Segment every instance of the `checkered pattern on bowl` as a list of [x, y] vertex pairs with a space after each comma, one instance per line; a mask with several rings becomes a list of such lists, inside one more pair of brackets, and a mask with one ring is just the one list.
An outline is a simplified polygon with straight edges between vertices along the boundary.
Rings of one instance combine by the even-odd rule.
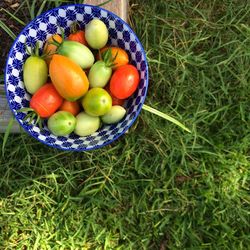
[[[33, 137], [47, 145], [65, 150], [85, 151], [98, 148], [109, 144], [125, 133], [139, 115], [146, 96], [148, 84], [148, 69], [146, 57], [144, 50], [138, 38], [131, 28], [121, 19], [113, 13], [99, 7], [81, 4], [63, 6], [47, 11], [35, 19], [26, 26], [15, 41], [9, 53], [6, 65], [5, 74], [5, 83], [6, 93], [9, 105], [20, 125]], [[29, 101], [31, 97], [24, 88], [23, 79], [23, 65], [28, 56], [26, 51], [25, 44], [29, 47], [34, 47], [38, 40], [41, 50], [47, 38], [56, 33], [61, 34], [61, 30], [64, 30], [66, 37], [70, 32], [70, 25], [76, 20], [82, 28], [94, 18], [97, 18], [103, 21], [108, 28], [110, 37], [108, 43], [125, 49], [129, 53], [131, 63], [136, 66], [140, 73], [140, 81], [139, 86], [135, 94], [126, 102], [125, 107], [127, 111], [125, 118], [117, 124], [111, 125], [104, 125], [96, 132], [89, 136], [83, 137], [79, 137], [73, 133], [67, 136], [54, 136], [48, 129], [46, 125], [41, 129], [33, 123], [29, 124], [24, 121], [25, 113], [18, 113], [17, 110], [29, 106]]]

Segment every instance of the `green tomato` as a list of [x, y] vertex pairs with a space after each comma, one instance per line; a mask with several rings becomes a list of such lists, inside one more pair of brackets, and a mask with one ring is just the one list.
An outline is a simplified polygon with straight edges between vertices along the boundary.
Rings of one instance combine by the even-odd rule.
[[82, 100], [82, 105], [86, 113], [92, 116], [101, 116], [108, 112], [111, 109], [112, 105], [112, 99], [108, 92], [106, 90], [96, 87], [98, 88], [93, 88], [88, 91], [84, 96]]
[[98, 49], [103, 48], [106, 44], [108, 40], [108, 30], [105, 24], [105, 23], [98, 19], [94, 19], [88, 23], [85, 28], [85, 36], [86, 40], [90, 47], [91, 47], [94, 49]]
[[63, 41], [59, 46], [57, 52], [59, 54], [65, 56], [69, 58], [77, 64], [83, 69], [85, 69], [90, 68], [93, 64], [95, 59], [93, 54], [88, 47], [78, 42], [74, 41]]
[[74, 131], [75, 133], [76, 134], [80, 136], [86, 136], [90, 135], [98, 130], [100, 126], [100, 118], [98, 117], [91, 116], [85, 113], [86, 112], [80, 112], [76, 117], [76, 126]]
[[101, 117], [101, 119], [104, 123], [109, 124], [113, 124], [119, 122], [121, 120], [122, 120], [126, 113], [126, 109], [124, 107], [117, 105], [115, 105], [111, 107], [110, 111], [106, 113], [106, 114]]
[[88, 77], [90, 85], [90, 87], [103, 87], [107, 84], [110, 79], [112, 74], [112, 70], [111, 67], [106, 66], [105, 62], [103, 61], [97, 61], [91, 68], [89, 72]]
[[43, 59], [38, 56], [33, 55], [35, 56], [31, 56], [25, 61], [23, 71], [23, 75], [24, 85], [27, 90], [30, 94], [34, 94], [37, 90], [47, 82], [48, 76], [48, 68], [46, 63]]
[[76, 124], [76, 118], [70, 112], [64, 111], [59, 111], [55, 113], [48, 119], [48, 127], [49, 129], [54, 135], [59, 136], [65, 136], [69, 134], [74, 131]]

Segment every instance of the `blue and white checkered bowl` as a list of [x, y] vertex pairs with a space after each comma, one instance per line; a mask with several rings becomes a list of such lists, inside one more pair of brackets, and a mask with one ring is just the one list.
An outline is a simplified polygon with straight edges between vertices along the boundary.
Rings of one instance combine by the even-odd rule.
[[[81, 4], [63, 6], [47, 11], [35, 19], [26, 26], [15, 41], [9, 53], [6, 65], [5, 74], [5, 85], [7, 98], [11, 109], [20, 125], [32, 136], [46, 145], [65, 150], [84, 151], [99, 148], [109, 144], [125, 133], [132, 124], [134, 123], [140, 112], [146, 96], [148, 84], [148, 69], [146, 57], [143, 47], [136, 35], [127, 23], [113, 13], [99, 7]], [[28, 56], [25, 47], [25, 43], [30, 47], [34, 47], [38, 40], [40, 44], [40, 48], [42, 48], [47, 38], [56, 33], [61, 33], [61, 27], [67, 36], [70, 31], [70, 25], [76, 20], [82, 28], [93, 18], [97, 18], [103, 21], [109, 29], [109, 44], [124, 48], [129, 54], [131, 63], [136, 66], [140, 74], [140, 81], [139, 86], [135, 94], [126, 102], [125, 107], [127, 111], [125, 118], [117, 124], [103, 126], [96, 132], [89, 136], [84, 137], [80, 137], [72, 133], [68, 136], [56, 136], [51, 133], [46, 126], [41, 129], [33, 123], [30, 125], [24, 121], [25, 113], [17, 113], [17, 110], [25, 107], [29, 107], [29, 101], [31, 97], [24, 88], [23, 77], [23, 65]]]

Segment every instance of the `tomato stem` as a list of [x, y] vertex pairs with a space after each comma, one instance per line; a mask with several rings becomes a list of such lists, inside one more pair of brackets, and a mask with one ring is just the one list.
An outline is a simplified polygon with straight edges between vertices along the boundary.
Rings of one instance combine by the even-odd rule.
[[29, 50], [28, 46], [26, 42], [26, 39], [25, 41], [25, 49], [28, 55], [31, 56], [32, 54], [32, 48]]
[[39, 41], [37, 41], [35, 47], [35, 53], [33, 53], [37, 56], [39, 56]]
[[42, 121], [41, 117], [37, 114], [35, 110], [31, 108], [22, 108], [16, 111], [19, 113], [20, 112], [27, 112], [27, 113], [23, 120], [26, 122], [27, 121], [29, 125], [31, 124], [34, 119], [35, 119], [34, 124], [35, 125], [39, 124], [38, 125], [41, 130], [42, 126]]
[[77, 33], [80, 28], [80, 26], [78, 22], [73, 22], [71, 26], [70, 27], [70, 33], [73, 34]]
[[105, 65], [105, 66], [110, 68], [114, 67], [117, 63], [114, 63], [115, 59], [116, 60], [118, 54], [118, 50], [115, 56], [113, 58], [112, 56], [112, 52], [111, 48], [108, 48], [105, 52], [101, 53], [99, 49], [99, 55], [100, 59], [104, 61]]
[[52, 38], [53, 42], [49, 42], [49, 44], [52, 44], [58, 47], [60, 47], [61, 43], [59, 42], [52, 36]]
[[[63, 29], [58, 25], [61, 33], [62, 39], [63, 42], [65, 39], [65, 33]], [[53, 37], [52, 38], [54, 41]]]
[[[30, 51], [26, 42], [26, 39], [25, 41], [25, 49], [28, 55], [31, 56], [35, 56], [40, 57], [39, 53], [39, 41], [36, 41], [36, 43], [34, 47], [32, 47], [34, 48], [30, 47]], [[41, 57], [42, 58], [43, 58], [43, 54]]]
[[55, 54], [56, 54], [56, 52], [52, 52], [50, 51], [46, 53], [45, 53], [40, 56], [43, 60], [44, 59]]
[[25, 112], [34, 111], [34, 109], [30, 108], [25, 107], [27, 108], [22, 108], [16, 111], [19, 113], [20, 112]]
[[30, 120], [30, 119], [33, 114], [31, 113], [30, 113], [25, 116], [24, 121], [26, 121]]

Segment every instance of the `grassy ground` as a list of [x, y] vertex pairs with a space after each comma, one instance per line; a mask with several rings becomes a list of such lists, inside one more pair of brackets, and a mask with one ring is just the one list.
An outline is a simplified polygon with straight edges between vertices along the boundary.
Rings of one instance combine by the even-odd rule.
[[250, 249], [249, 223], [250, 219], [249, 175], [250, 135], [250, 75], [249, 71], [250, 57], [249, 51], [250, 43], [250, 4], [246, 1], [222, 1], [218, 0], [204, 1], [186, 0], [182, 1], [150, 0], [143, 1], [131, 0], [131, 24], [146, 48], [150, 69], [150, 85], [146, 103], [177, 118], [192, 130], [191, 134], [185, 132], [174, 125], [144, 111], [126, 136], [109, 146], [92, 152], [80, 153], [63, 152], [45, 147], [25, 134], [11, 135], [6, 145], [4, 154], [1, 158], [0, 177], [0, 249], [150, 249], [154, 250], [179, 249]]

